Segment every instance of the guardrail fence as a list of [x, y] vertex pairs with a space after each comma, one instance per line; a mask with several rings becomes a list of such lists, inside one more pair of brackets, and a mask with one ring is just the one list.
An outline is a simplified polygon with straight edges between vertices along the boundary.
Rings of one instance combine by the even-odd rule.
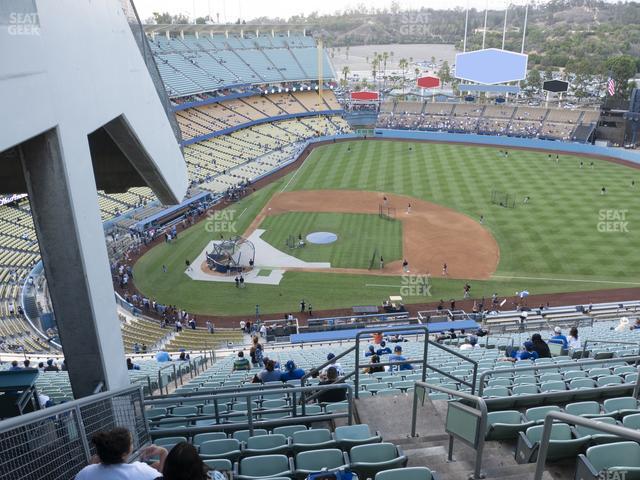
[[91, 436], [98, 431], [121, 427], [127, 428], [132, 434], [134, 451], [150, 441], [148, 430], [144, 415], [144, 401], [141, 387], [128, 387], [123, 389], [99, 394], [0, 422], [0, 479], [23, 479], [56, 480], [73, 478], [90, 460], [95, 451], [90, 442]]

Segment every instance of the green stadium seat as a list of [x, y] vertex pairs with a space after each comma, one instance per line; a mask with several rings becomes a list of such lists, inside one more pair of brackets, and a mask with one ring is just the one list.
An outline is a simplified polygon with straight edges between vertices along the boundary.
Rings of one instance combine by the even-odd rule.
[[606, 375], [608, 376], [603, 376], [598, 378], [596, 382], [598, 387], [602, 387], [607, 386], [621, 384], [623, 383], [623, 379], [621, 376], [615, 375]]
[[170, 451], [176, 444], [183, 442], [187, 442], [187, 438], [181, 436], [168, 437], [159, 438], [154, 441], [154, 444], [161, 447], [165, 448]]
[[379, 472], [385, 470], [405, 467], [408, 459], [396, 445], [389, 443], [379, 443], [375, 444], [371, 444], [354, 446], [350, 452], [350, 456], [351, 462], [350, 467], [360, 478], [364, 479], [375, 476]]
[[233, 433], [233, 438], [242, 442], [246, 443], [249, 437], [256, 436], [267, 435], [268, 431], [265, 429], [254, 429], [253, 435], [251, 435], [250, 430], [238, 430]]
[[588, 388], [592, 388], [596, 387], [596, 383], [593, 379], [589, 378], [575, 378], [570, 381], [569, 386], [570, 389], [573, 390]]
[[173, 408], [171, 412], [171, 416], [186, 417], [193, 417], [198, 415], [199, 411], [198, 407], [194, 406], [179, 406]]
[[576, 470], [576, 478], [584, 479], [615, 478], [622, 478], [626, 480], [636, 480], [640, 478], [640, 445], [635, 442], [626, 441], [603, 445], [593, 446], [587, 449], [585, 455], [579, 455]]
[[288, 438], [280, 434], [254, 436], [247, 438], [246, 447], [243, 452], [244, 456], [265, 455], [269, 455], [284, 454], [288, 452], [290, 448]]
[[[547, 461], [552, 461], [567, 458], [575, 458], [587, 445], [589, 441], [589, 437], [583, 437], [575, 438], [569, 425], [561, 423], [554, 423], [552, 427], [550, 441], [547, 456]], [[544, 427], [543, 425], [537, 425], [527, 429], [526, 432], [520, 432], [516, 449], [516, 459], [518, 463], [530, 463], [536, 461]]]
[[382, 438], [378, 432], [372, 434], [368, 425], [364, 424], [358, 425], [343, 426], [335, 428], [334, 438], [342, 450], [349, 451], [353, 447], [360, 445], [367, 444], [378, 443], [382, 441]]
[[408, 468], [394, 469], [378, 472], [375, 477], [375, 480], [437, 480], [432, 471], [426, 467], [410, 467]]
[[239, 480], [253, 480], [271, 477], [281, 477], [290, 478], [293, 474], [293, 470], [288, 458], [284, 455], [262, 455], [243, 458], [237, 467], [237, 475], [233, 476]]
[[241, 445], [239, 441], [235, 439], [222, 439], [218, 440], [212, 440], [202, 443], [199, 448], [200, 457], [204, 460], [213, 459], [227, 459], [231, 461], [236, 461], [241, 455]]
[[634, 414], [626, 415], [622, 420], [623, 426], [633, 429], [638, 430], [640, 430], [640, 413], [636, 413], [638, 414]]
[[546, 415], [552, 411], [562, 411], [561, 407], [555, 406], [543, 406], [541, 407], [536, 407], [527, 409], [525, 413], [527, 420], [532, 421], [538, 423], [543, 423]]
[[603, 403], [603, 409], [608, 415], [612, 415], [618, 418], [623, 418], [624, 416], [633, 414], [640, 413], [640, 409], [638, 407], [638, 401], [633, 397], [618, 397], [605, 400]]
[[159, 419], [165, 417], [167, 414], [167, 410], [164, 408], [152, 408], [144, 411], [147, 419], [150, 420], [155, 419]]
[[586, 418], [599, 417], [604, 416], [601, 412], [600, 405], [597, 401], [586, 401], [582, 402], [578, 402], [565, 405], [565, 410], [568, 414], [581, 416]]
[[[325, 412], [329, 414], [332, 413], [348, 412], [348, 402], [337, 402], [335, 403], [329, 403], [325, 405]], [[377, 393], [380, 394], [380, 392]]]
[[520, 412], [515, 410], [508, 410], [504, 411], [488, 412], [487, 423], [487, 427], [486, 440], [500, 440], [515, 439], [520, 431], [524, 431], [528, 428], [535, 425], [535, 422], [526, 420]]
[[308, 430], [294, 432], [292, 436], [292, 449], [294, 453], [310, 450], [321, 449], [327, 449], [335, 447], [337, 443], [333, 438], [330, 431], [327, 429], [312, 429]]
[[193, 445], [198, 447], [203, 443], [208, 441], [217, 440], [222, 440], [228, 438], [224, 432], [210, 432], [206, 433], [196, 434], [193, 438]]
[[349, 458], [347, 453], [337, 449], [323, 449], [303, 452], [298, 453], [295, 457], [294, 466], [295, 475], [298, 479], [303, 480], [311, 473], [320, 471], [325, 469], [332, 470], [349, 467]]
[[565, 381], [569, 381], [578, 378], [586, 378], [588, 373], [582, 370], [570, 370], [565, 372], [563, 376]]
[[304, 425], [291, 425], [287, 426], [283, 426], [274, 428], [272, 432], [274, 434], [279, 434], [283, 435], [287, 437], [292, 437], [295, 432], [302, 431], [306, 431], [307, 427]]
[[211, 470], [215, 470], [223, 472], [229, 472], [233, 470], [233, 465], [231, 461], [227, 459], [211, 459], [209, 460], [203, 460], [204, 464]]
[[[599, 430], [590, 427], [576, 426], [575, 429], [575, 436], [580, 438], [585, 437], [589, 437], [590, 443], [593, 444], [603, 444], [615, 442], [621, 440], [618, 436], [607, 434]], [[613, 425], [617, 424], [617, 421], [612, 417], [599, 417], [597, 418], [592, 418], [592, 420]]]

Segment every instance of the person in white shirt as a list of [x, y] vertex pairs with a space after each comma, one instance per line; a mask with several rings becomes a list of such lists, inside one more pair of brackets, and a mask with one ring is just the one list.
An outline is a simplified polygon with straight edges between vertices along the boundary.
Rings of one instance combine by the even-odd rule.
[[482, 348], [478, 344], [478, 338], [474, 335], [472, 335], [468, 337], [466, 342], [459, 347], [460, 350], [469, 350], [478, 349]]
[[[344, 371], [340, 363], [333, 361], [333, 362], [325, 367], [320, 373], [320, 377], [322, 378], [326, 378], [328, 369], [332, 367], [335, 367], [339, 377], [344, 376]], [[335, 358], [335, 354], [331, 353], [330, 352], [327, 356], [327, 361], [331, 361]]]
[[567, 338], [569, 351], [570, 350], [578, 350], [582, 348], [581, 342], [578, 337], [578, 329], [575, 327], [571, 327], [569, 337]]
[[166, 449], [152, 445], [144, 450], [141, 454], [142, 460], [155, 456], [159, 457], [159, 461], [153, 467], [141, 462], [126, 463], [132, 451], [132, 441], [130, 432], [124, 428], [119, 427], [108, 431], [99, 432], [93, 435], [92, 442], [96, 448], [97, 454], [93, 459], [94, 463], [85, 467], [76, 475], [75, 480], [154, 480], [160, 477], [168, 453]]

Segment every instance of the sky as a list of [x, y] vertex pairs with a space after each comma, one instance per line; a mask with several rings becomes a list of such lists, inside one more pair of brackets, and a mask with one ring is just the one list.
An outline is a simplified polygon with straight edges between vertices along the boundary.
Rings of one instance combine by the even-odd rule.
[[[213, 19], [219, 13], [221, 22], [233, 22], [239, 18], [246, 20], [263, 16], [286, 18], [303, 13], [307, 15], [315, 11], [321, 14], [327, 14], [364, 4], [369, 8], [382, 9], [391, 5], [391, 0], [300, 0], [296, 1], [286, 0], [134, 0], [138, 13], [143, 20], [149, 18], [154, 11], [167, 12], [174, 14], [182, 13], [192, 18], [195, 11], [196, 17], [205, 16], [210, 13]], [[448, 0], [398, 0], [401, 9], [415, 9], [421, 7], [439, 9], [443, 9], [469, 6], [473, 8], [484, 9], [488, 3], [490, 9], [504, 9], [507, 4], [524, 5], [527, 0]]]

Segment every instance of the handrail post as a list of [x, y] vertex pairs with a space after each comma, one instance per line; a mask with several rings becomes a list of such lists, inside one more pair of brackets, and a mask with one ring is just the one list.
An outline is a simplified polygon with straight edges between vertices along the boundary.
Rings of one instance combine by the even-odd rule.
[[634, 388], [633, 395], [634, 398], [638, 399], [638, 395], [640, 394], [640, 366], [638, 366], [637, 369], [638, 374], [638, 378], [636, 379], [636, 383]]
[[250, 436], [253, 436], [254, 432], [253, 421], [253, 407], [251, 399], [253, 395], [249, 394], [244, 398], [246, 398], [247, 410], [248, 419]]
[[359, 397], [359, 392], [360, 358], [359, 354], [360, 350], [360, 337], [357, 333], [355, 341], [355, 377], [354, 381], [355, 389], [355, 398], [358, 399]]
[[539, 445], [538, 454], [538, 462], [537, 460], [534, 476], [535, 479], [541, 479], [543, 475], [552, 431], [553, 417], [546, 415], [544, 421], [542, 435]]
[[422, 375], [422, 381], [425, 382], [426, 380], [426, 373], [428, 361], [428, 354], [429, 340], [428, 327], [425, 327], [425, 334], [423, 352]]
[[348, 405], [348, 423], [349, 425], [353, 425], [353, 410], [354, 394], [353, 389], [350, 385], [346, 384], [344, 385], [347, 385]]
[[[412, 415], [411, 430], [411, 438], [416, 437], [417, 410], [418, 394], [418, 388], [425, 388], [415, 384], [413, 395]], [[426, 389], [424, 389], [424, 395], [426, 395]]]

